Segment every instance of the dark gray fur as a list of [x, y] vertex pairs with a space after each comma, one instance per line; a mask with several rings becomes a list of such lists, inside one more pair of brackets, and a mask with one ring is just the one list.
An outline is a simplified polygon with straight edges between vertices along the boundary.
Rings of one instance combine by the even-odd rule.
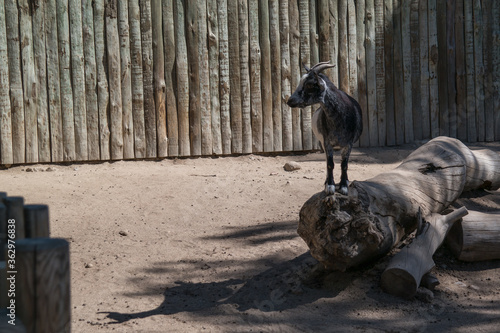
[[320, 141], [326, 154], [327, 164], [327, 178], [325, 184], [325, 192], [332, 195], [335, 191], [335, 186], [333, 176], [333, 170], [334, 166], [333, 157], [333, 148], [337, 145], [341, 147], [341, 171], [340, 192], [346, 196], [348, 193], [348, 179], [347, 175], [348, 161], [353, 145], [360, 137], [362, 130], [362, 117], [361, 108], [357, 101], [353, 98], [337, 88], [321, 71], [334, 66], [326, 62], [316, 64], [310, 69], [304, 66], [307, 72], [302, 78], [296, 90], [290, 97], [286, 103], [291, 107], [297, 107], [302, 108], [318, 103], [320, 107], [315, 113], [313, 117], [313, 130], [316, 136]]

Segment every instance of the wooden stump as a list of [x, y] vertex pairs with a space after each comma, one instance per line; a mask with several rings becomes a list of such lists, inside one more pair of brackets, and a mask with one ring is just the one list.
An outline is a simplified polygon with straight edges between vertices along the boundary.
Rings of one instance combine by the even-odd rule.
[[49, 210], [47, 205], [25, 205], [24, 208], [25, 228], [25, 232], [26, 238], [32, 238], [49, 237]]
[[441, 212], [460, 196], [463, 191], [481, 188], [499, 189], [500, 185], [500, 156], [492, 151], [486, 150], [473, 152], [458, 140], [446, 137], [438, 137], [425, 144], [410, 155], [394, 170], [380, 174], [365, 181], [355, 181], [349, 186], [349, 196], [340, 195], [328, 196], [323, 192], [313, 195], [301, 208], [298, 232], [310, 248], [312, 256], [329, 268], [342, 271], [386, 254], [405, 236], [415, 230], [418, 212], [420, 208], [424, 217]]
[[57, 332], [70, 332], [71, 321], [70, 296], [70, 277], [69, 244], [65, 239], [47, 238], [38, 238], [34, 239], [24, 239], [16, 242], [16, 309], [20, 319], [26, 326], [28, 332], [46, 333]]

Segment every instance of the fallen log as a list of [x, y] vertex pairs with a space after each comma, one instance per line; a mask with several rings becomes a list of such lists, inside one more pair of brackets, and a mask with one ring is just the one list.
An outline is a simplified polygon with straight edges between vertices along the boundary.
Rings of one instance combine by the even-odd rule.
[[383, 173], [364, 181], [355, 181], [350, 185], [348, 197], [338, 194], [329, 197], [323, 192], [313, 195], [303, 206], [300, 212], [298, 232], [310, 248], [312, 256], [328, 268], [343, 271], [387, 254], [401, 239], [416, 229], [417, 214], [420, 208], [424, 216], [442, 212], [465, 191], [482, 188], [497, 190], [500, 186], [500, 155], [489, 150], [472, 151], [457, 139], [446, 137], [438, 137], [423, 145], [407, 157], [396, 169]]
[[422, 277], [432, 269], [435, 265], [432, 256], [437, 249], [443, 242], [448, 232], [454, 223], [468, 213], [466, 207], [462, 207], [446, 215], [434, 214], [424, 220], [428, 221], [423, 226], [421, 231], [410, 244], [405, 247], [393, 257], [381, 277], [381, 286], [384, 291], [391, 294], [409, 299], [414, 297], [421, 283]]
[[485, 213], [476, 211], [469, 211], [469, 215], [465, 217], [460, 221], [454, 224], [447, 237], [446, 242], [451, 251], [459, 260], [466, 261], [479, 261], [500, 259], [500, 211], [489, 212]]

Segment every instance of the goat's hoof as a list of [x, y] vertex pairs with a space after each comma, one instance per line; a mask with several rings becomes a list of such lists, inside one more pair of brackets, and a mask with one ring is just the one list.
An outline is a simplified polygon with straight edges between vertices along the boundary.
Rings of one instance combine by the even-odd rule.
[[325, 185], [325, 192], [327, 195], [331, 195], [335, 194], [335, 185], [327, 185], [329, 184]]
[[346, 186], [341, 186], [339, 191], [341, 191], [339, 192], [343, 195], [346, 195], [347, 197], [348, 193], [348, 187]]
[[323, 203], [329, 208], [333, 207], [336, 201], [336, 197], [333, 195], [329, 195], [323, 199]]

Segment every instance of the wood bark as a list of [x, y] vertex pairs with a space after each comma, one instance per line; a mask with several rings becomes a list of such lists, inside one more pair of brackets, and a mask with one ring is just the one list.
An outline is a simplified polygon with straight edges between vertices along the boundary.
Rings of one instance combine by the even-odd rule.
[[269, 0], [269, 25], [271, 49], [271, 73], [272, 95], [272, 107], [273, 129], [273, 149], [275, 152], [283, 150], [282, 141], [283, 137], [282, 126], [281, 101], [281, 66], [280, 51], [279, 47], [280, 43], [279, 30], [279, 5], [278, 0]]
[[228, 25], [228, 21], [227, 0], [217, 0], [218, 4], [219, 42], [219, 57], [220, 75], [219, 79], [220, 81], [219, 85], [221, 128], [221, 137], [223, 154], [231, 154], [231, 130], [230, 97], [229, 65]]
[[409, 22], [410, 29], [411, 61], [411, 105], [413, 116], [412, 122], [413, 124], [413, 136], [412, 140], [422, 140], [423, 136], [422, 111], [421, 106], [420, 79], [421, 73], [419, 42], [419, 0], [411, 0], [410, 5], [410, 24]]
[[376, 83], [377, 117], [378, 141], [377, 146], [386, 146], [387, 118], [386, 111], [385, 74], [384, 31], [384, 0], [375, 0], [375, 42], [376, 50], [375, 48], [376, 62]]
[[134, 130], [134, 150], [135, 158], [146, 158], [146, 139], [144, 117], [144, 103], [142, 53], [140, 19], [140, 9], [138, 1], [134, 0], [129, 0], [128, 6], [129, 14], [130, 41], [131, 75], [133, 128]]
[[150, 158], [157, 157], [157, 145], [156, 122], [156, 114], [153, 83], [153, 56], [152, 33], [151, 10], [151, 2], [147, 0], [139, 0], [141, 19], [140, 17], [141, 34], [143, 78], [144, 100], [144, 115], [146, 139], [146, 157]]
[[437, 69], [438, 71], [438, 82], [439, 104], [439, 135], [450, 135], [449, 130], [449, 116], [448, 107], [449, 109], [448, 100], [448, 62], [447, 60], [448, 56], [447, 41], [447, 1], [436, 1], [437, 35], [437, 47], [438, 55], [437, 53], [438, 65]]
[[469, 211], [469, 215], [465, 217], [451, 228], [447, 238], [447, 245], [451, 251], [459, 260], [466, 261], [479, 261], [500, 259], [500, 211], [483, 212], [475, 211]]
[[[309, 23], [309, 1], [300, 0], [299, 3], [299, 13], [300, 35], [300, 63], [303, 65], [312, 66], [310, 59], [310, 46]], [[303, 145], [302, 149], [307, 150], [312, 150], [312, 123], [311, 125], [312, 116], [311, 111], [313, 107], [306, 107], [301, 110], [302, 138]], [[302, 74], [306, 74], [304, 70]]]
[[359, 142], [362, 147], [368, 147], [370, 144], [368, 117], [368, 110], [367, 87], [365, 47], [365, 39], [366, 33], [365, 20], [366, 14], [365, 5], [365, 1], [361, 1], [356, 4], [356, 13], [357, 45], [357, 57], [356, 61], [358, 78], [357, 79], [358, 102], [361, 108], [364, 126], [363, 131], [360, 137]]
[[[300, 23], [298, 5], [297, 1], [289, 2], [289, 43], [291, 75], [291, 92], [296, 89], [300, 81], [301, 77], [302, 64], [300, 64]], [[303, 149], [303, 144], [301, 126], [301, 119], [302, 109], [296, 108], [292, 108], [291, 112], [292, 120], [293, 146], [295, 151]]]
[[242, 153], [252, 153], [252, 139], [251, 116], [251, 103], [250, 84], [249, 61], [249, 38], [248, 15], [248, 7], [247, 0], [239, 0], [238, 8], [239, 28], [240, 76], [242, 107]]
[[443, 117], [441, 127], [444, 132], [441, 134], [453, 137], [457, 137], [457, 127], [456, 86], [456, 70], [452, 70], [456, 65], [455, 17], [456, 7], [456, 0], [448, 0], [446, 8], [446, 25], [447, 57], [446, 62], [449, 67], [447, 74], [447, 91], [448, 107], [446, 111], [440, 113]]
[[167, 126], [165, 98], [166, 89], [165, 80], [165, 70], [163, 41], [162, 28], [162, 9], [161, 2], [157, 1], [151, 3], [151, 9], [152, 17], [151, 21], [152, 25], [153, 57], [154, 98], [155, 102], [156, 127], [157, 141], [157, 157], [164, 157], [168, 155]]
[[208, 39], [208, 51], [210, 90], [210, 102], [212, 130], [212, 148], [213, 154], [220, 155], [222, 154], [221, 119], [221, 112], [219, 98], [219, 28], [218, 17], [217, 0], [209, 0], [207, 4], [207, 19], [208, 23], [207, 27]]
[[456, 80], [456, 99], [457, 121], [457, 138], [466, 141], [467, 139], [467, 107], [466, 98], [467, 94], [466, 89], [466, 78], [465, 55], [464, 23], [464, 0], [456, 0], [455, 23], [455, 43], [456, 47], [455, 52]]
[[415, 230], [417, 213], [421, 210], [423, 216], [441, 212], [460, 196], [462, 192], [480, 188], [496, 189], [500, 188], [500, 155], [488, 150], [473, 152], [458, 140], [447, 137], [438, 137], [425, 144], [408, 156], [396, 169], [381, 174], [365, 181], [354, 181], [349, 188], [349, 196], [328, 196], [323, 192], [314, 195], [301, 208], [298, 232], [308, 245], [313, 256], [326, 266], [338, 270], [343, 270], [366, 262], [387, 253], [406, 235]]
[[[333, 64], [337, 64], [338, 60], [338, 46], [339, 42], [338, 23], [339, 16], [338, 13], [338, 5], [337, 0], [329, 0], [327, 5], [328, 7], [323, 9], [328, 9], [330, 14], [328, 18], [329, 20], [329, 30], [328, 51], [329, 57]], [[339, 81], [338, 65], [334, 67], [329, 69], [330, 77], [333, 83], [337, 86], [339, 86]], [[319, 20], [323, 19], [318, 12], [318, 20], [321, 22], [318, 22], [319, 25], [324, 24]], [[358, 5], [363, 5], [364, 9], [364, 1], [360, 1]], [[320, 10], [320, 4], [318, 1], [318, 10]], [[320, 58], [319, 61], [321, 61], [321, 53], [319, 54]], [[321, 47], [321, 43], [319, 46]], [[364, 19], [364, 13], [363, 16]]]
[[290, 56], [290, 42], [289, 7], [289, 1], [285, 0], [280, 0], [279, 5], [280, 27], [280, 37], [281, 69], [281, 101], [282, 99], [281, 108], [282, 118], [283, 122], [282, 126], [283, 132], [283, 151], [293, 151], [293, 137], [292, 114], [292, 110], [286, 103], [291, 94], [291, 79]]
[[338, 84], [339, 89], [344, 91], [349, 94], [349, 70], [348, 47], [348, 29], [347, 25], [348, 17], [348, 0], [340, 0], [338, 7], [338, 67], [338, 71], [339, 75]]
[[271, 49], [269, 23], [269, 12], [268, 1], [263, 0], [259, 0], [259, 13], [260, 25], [259, 29], [261, 49], [261, 77], [263, 125], [263, 146], [264, 152], [272, 152], [274, 147], [273, 140], [273, 116], [272, 95], [271, 70]]
[[[319, 44], [318, 46], [319, 39], [318, 32], [317, 9], [317, 5], [316, 1], [309, 1], [309, 23], [310, 45], [310, 63], [315, 64], [319, 62]], [[319, 139], [317, 139], [313, 132], [312, 137], [312, 150], [319, 150], [320, 146]], [[315, 108], [311, 106], [311, 114], [315, 113]], [[336, 63], [336, 59], [333, 59], [329, 58], [332, 63]], [[334, 73], [330, 72], [331, 76]], [[328, 17], [331, 21], [330, 15]], [[330, 27], [331, 30], [331, 24]]]
[[428, 17], [427, 13], [428, 9], [426, 0], [422, 2], [419, 2], [419, 12], [418, 16], [419, 20], [419, 39], [420, 61], [420, 96], [421, 94], [420, 106], [422, 113], [422, 134], [423, 138], [431, 138], [430, 125], [429, 91], [428, 83], [430, 78], [429, 76], [428, 41]]
[[[485, 129], [486, 129], [485, 119], [484, 96], [484, 74], [483, 51], [483, 20], [482, 1], [478, 0], [473, 0], [473, 13], [474, 55], [475, 89], [476, 113], [477, 139], [481, 142], [485, 141], [486, 137]], [[497, 21], [499, 18], [497, 15]]]
[[61, 103], [62, 125], [63, 133], [64, 161], [74, 161], [76, 157], [75, 148], [75, 127], [73, 105], [73, 98], [71, 77], [70, 40], [68, 9], [68, 0], [57, 0], [57, 29], [58, 33], [60, 85]]
[[366, 16], [365, 20], [366, 24], [366, 51], [367, 89], [368, 111], [368, 118], [365, 120], [368, 125], [370, 141], [370, 146], [378, 146], [378, 121], [377, 98], [377, 94], [376, 85], [377, 81], [376, 72], [376, 47], [375, 16], [375, 11], [374, 0], [366, 0]]
[[404, 108], [402, 111], [404, 115], [404, 135], [405, 143], [413, 142], [414, 138], [413, 123], [412, 100], [411, 64], [412, 56], [410, 30], [410, 22], [411, 16], [410, 1], [402, 1], [401, 8], [401, 17], [402, 53], [403, 75], [403, 88]]
[[[392, 146], [396, 144], [395, 114], [394, 97], [394, 38], [393, 15], [393, 0], [384, 0], [384, 48], [385, 72], [385, 90], [386, 96], [385, 95], [386, 131], [385, 137], [387, 146]], [[427, 19], [424, 23], [427, 24]], [[425, 41], [427, 44], [427, 37]]]
[[83, 44], [82, 25], [82, 11], [81, 0], [69, 0], [70, 37], [71, 53], [71, 74], [73, 93], [73, 108], [75, 132], [75, 159], [78, 161], [88, 160], [87, 137], [86, 100], [85, 102], [85, 81]]
[[175, 0], [174, 7], [174, 19], [176, 38], [176, 61], [177, 83], [177, 107], [179, 127], [179, 155], [183, 156], [187, 156], [191, 155], [190, 138], [189, 101], [189, 83], [188, 62], [185, 28], [185, 13], [184, 2], [181, 0]]
[[37, 87], [38, 108], [37, 113], [37, 127], [38, 149], [38, 162], [51, 162], [50, 139], [49, 112], [47, 98], [47, 88], [46, 49], [45, 40], [46, 42], [45, 17], [45, 2], [41, 2], [32, 8], [33, 44], [33, 49]]
[[421, 283], [423, 276], [429, 272], [435, 265], [432, 257], [434, 253], [444, 241], [447, 234], [454, 223], [469, 213], [465, 207], [463, 207], [446, 215], [433, 214], [425, 218], [426, 223], [421, 231], [411, 243], [405, 247], [393, 257], [384, 271], [381, 277], [381, 286], [384, 291], [394, 295], [410, 299], [414, 297]]
[[[318, 0], [318, 12], [319, 34], [319, 62], [330, 60], [330, 47], [329, 43], [330, 37], [330, 2], [327, 0]], [[323, 73], [329, 77], [331, 77], [331, 72], [327, 70]], [[340, 24], [340, 17], [339, 22]]]
[[241, 82], [240, 78], [241, 74], [239, 69], [240, 65], [238, 14], [238, 1], [227, 1], [228, 33], [228, 43], [229, 65], [230, 77], [229, 75], [230, 91], [230, 107], [232, 142], [232, 153], [242, 153], [242, 120], [241, 97]]
[[[348, 34], [347, 38], [348, 52], [348, 58], [349, 66], [348, 77], [349, 93], [354, 99], [359, 100], [359, 96], [357, 88], [357, 69], [358, 71], [356, 59], [357, 55], [357, 33], [356, 10], [354, 0], [348, 0], [347, 5], [347, 17], [348, 21], [347, 28]], [[380, 8], [375, 8], [383, 10], [383, 4]], [[377, 59], [377, 67], [378, 65], [379, 59]], [[383, 60], [383, 57], [380, 59]], [[383, 53], [383, 47], [382, 50]]]
[[251, 123], [253, 136], [252, 147], [254, 152], [263, 152], [263, 128], [262, 124], [263, 120], [262, 98], [261, 87], [261, 50], [259, 40], [259, 35], [260, 31], [259, 24], [259, 5], [258, 0], [249, 0], [248, 8], [249, 10], [249, 16], [250, 64], [250, 88], [252, 104], [251, 105]]
[[[483, 51], [482, 49], [484, 60], [484, 100], [485, 122], [485, 141], [494, 141], [495, 133], [494, 99], [493, 98], [494, 86], [493, 75], [494, 69], [492, 47], [494, 44], [494, 27], [496, 19], [494, 19], [493, 12], [493, 1], [484, 1], [483, 4]], [[460, 0], [457, 1], [457, 6], [460, 1]]]
[[128, 0], [118, 0], [118, 28], [120, 49], [120, 71], [121, 87], [122, 109], [123, 142], [123, 157], [126, 159], [132, 159], [135, 157], [134, 150], [134, 132], [133, 123], [132, 100], [131, 73], [130, 33], [129, 30], [128, 4]]
[[13, 164], [12, 137], [12, 121], [10, 99], [9, 70], [7, 39], [5, 21], [5, 7], [0, 5], [0, 163], [6, 165]]
[[472, 1], [464, 1], [465, 37], [465, 55], [466, 65], [467, 107], [467, 113], [468, 135], [467, 140], [470, 142], [476, 142], [478, 137], [476, 121], [476, 111], [475, 88], [475, 82], [474, 77], [475, 73], [474, 66], [474, 30]]
[[94, 20], [95, 42], [96, 63], [97, 75], [97, 96], [99, 127], [99, 134], [100, 156], [101, 160], [110, 160], [110, 131], [108, 119], [109, 109], [109, 97], [107, 73], [107, 58], [105, 28], [105, 17], [104, 13], [105, 9], [104, 0], [96, 0], [94, 3]]
[[87, 138], [88, 160], [94, 161], [100, 159], [99, 146], [99, 117], [97, 99], [97, 88], [96, 90], [97, 80], [96, 55], [95, 48], [93, 10], [92, 3], [88, 1], [82, 1], [82, 8], [83, 35], [84, 57], [85, 85], [85, 96], [87, 127]]
[[107, 0], [105, 9], [106, 23], [107, 56], [108, 62], [109, 90], [110, 100], [111, 146], [111, 159], [116, 160], [123, 159], [123, 117], [122, 108], [121, 87], [120, 53], [118, 25], [117, 0]]

